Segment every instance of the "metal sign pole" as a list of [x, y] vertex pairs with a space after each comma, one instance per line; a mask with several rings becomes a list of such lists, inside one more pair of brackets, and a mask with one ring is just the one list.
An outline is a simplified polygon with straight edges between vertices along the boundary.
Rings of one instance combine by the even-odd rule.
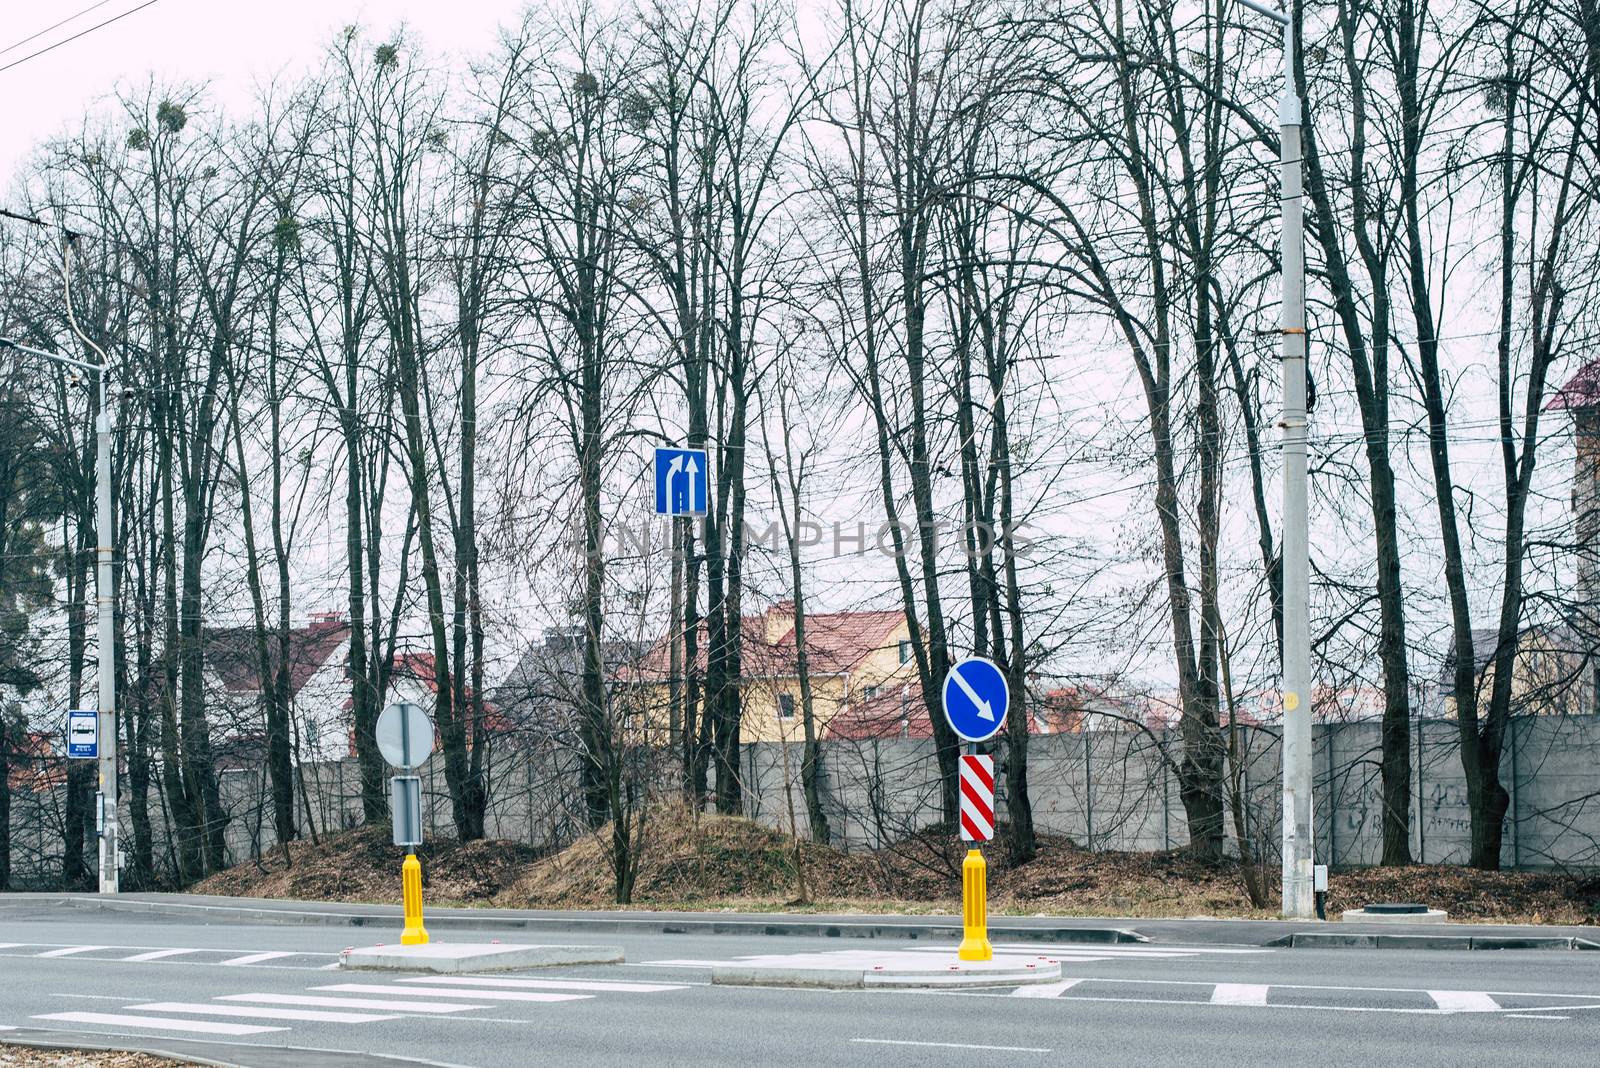
[[[978, 844], [973, 842], [962, 865], [963, 885], [963, 939], [958, 949], [958, 958], [962, 960], [987, 961], [993, 959], [993, 948], [987, 937], [986, 878], [986, 864]], [[968, 742], [967, 756], [978, 756], [978, 747], [976, 742]]]
[[[421, 781], [413, 772], [432, 750], [434, 735], [433, 725], [421, 708], [409, 703], [398, 703], [385, 708], [375, 727], [375, 736], [380, 750], [389, 763], [401, 768], [404, 774], [391, 776], [391, 812], [394, 844], [406, 850], [401, 875], [404, 922], [401, 945], [423, 945], [430, 941], [423, 921], [421, 867], [413, 849], [422, 842]], [[419, 734], [417, 746], [427, 745], [419, 751], [413, 749], [413, 737]]]

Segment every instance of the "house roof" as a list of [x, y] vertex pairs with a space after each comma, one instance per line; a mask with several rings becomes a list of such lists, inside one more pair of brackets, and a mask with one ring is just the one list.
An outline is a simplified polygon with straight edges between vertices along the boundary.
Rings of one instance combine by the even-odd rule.
[[[906, 619], [902, 610], [807, 613], [805, 622], [808, 669], [813, 674], [849, 674], [875, 651], [881, 650]], [[797, 671], [797, 647], [791, 602], [781, 602], [760, 615], [744, 616], [741, 621], [741, 666], [744, 677], [792, 677]], [[671, 643], [663, 637], [641, 658], [637, 671], [643, 681], [660, 681], [670, 677]], [[696, 628], [697, 641], [696, 658], [698, 670], [704, 672], [708, 647], [706, 624], [703, 620]]]
[[865, 740], [875, 738], [927, 738], [932, 736], [932, 729], [919, 682], [913, 680], [887, 686], [875, 696], [853, 700], [839, 709], [825, 727], [822, 737], [826, 740]]
[[[807, 615], [805, 621], [808, 668], [811, 672], [832, 673], [848, 673], [873, 652], [883, 648], [889, 639], [906, 621], [903, 610], [884, 611], [850, 611]], [[787, 666], [791, 672], [796, 661], [797, 642], [792, 621], [781, 635], [766, 647], [780, 672]], [[773, 611], [782, 612], [785, 606], [781, 603]]]
[[29, 730], [13, 747], [9, 758], [7, 780], [10, 789], [18, 793], [47, 791], [63, 785], [66, 780], [67, 762], [55, 753], [54, 732], [45, 730]]
[[1573, 410], [1600, 406], [1600, 360], [1595, 360], [1585, 365], [1551, 396], [1545, 406], [1545, 411]]
[[[1583, 650], [1584, 642], [1572, 627], [1560, 624], [1524, 627], [1516, 633], [1514, 654], [1527, 643], [1550, 652], [1579, 654]], [[1499, 643], [1499, 633], [1497, 628], [1476, 628], [1471, 631], [1474, 659], [1474, 676], [1481, 676], [1495, 657]], [[1440, 669], [1439, 688], [1441, 697], [1455, 697], [1455, 669], [1457, 661], [1453, 641], [1448, 649]]]
[[[205, 658], [228, 692], [244, 694], [256, 693], [263, 689], [260, 673], [256, 631], [253, 625], [207, 629], [205, 641]], [[291, 629], [289, 637], [289, 675], [291, 696], [297, 695], [306, 684], [344, 645], [349, 636], [349, 625], [341, 618], [326, 616], [313, 620], [308, 626]], [[269, 634], [267, 644], [269, 670], [276, 671], [279, 645], [275, 635]]]

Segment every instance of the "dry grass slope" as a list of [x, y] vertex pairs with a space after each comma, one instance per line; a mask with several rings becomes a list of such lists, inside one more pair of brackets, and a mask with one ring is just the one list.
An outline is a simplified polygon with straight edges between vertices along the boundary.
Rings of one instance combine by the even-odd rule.
[[[959, 911], [959, 869], [966, 848], [947, 830], [930, 830], [877, 851], [849, 853], [804, 841], [798, 853], [808, 899], [801, 901], [794, 842], [789, 836], [746, 819], [694, 812], [681, 804], [652, 809], [632, 906], [650, 908], [747, 911], [790, 910], [935, 913]], [[1002, 840], [986, 848], [992, 914], [1132, 917], [1271, 916], [1273, 911], [1251, 909], [1235, 862], [1206, 863], [1181, 850], [1153, 853], [1087, 852], [1065, 838], [1043, 837], [1035, 860], [1012, 868]], [[420, 849], [430, 903], [546, 908], [615, 908], [606, 828], [550, 856], [520, 843], [484, 840], [463, 845], [439, 837]], [[1328, 905], [1330, 915], [1371, 902], [1399, 900], [1427, 902], [1463, 920], [1563, 924], [1600, 924], [1600, 877], [1546, 872], [1485, 873], [1455, 867], [1415, 866], [1334, 873]], [[320, 844], [295, 843], [287, 868], [280, 853], [220, 873], [194, 887], [195, 893], [395, 903], [399, 900], [399, 851], [390, 843], [388, 829], [379, 825], [323, 838]]]

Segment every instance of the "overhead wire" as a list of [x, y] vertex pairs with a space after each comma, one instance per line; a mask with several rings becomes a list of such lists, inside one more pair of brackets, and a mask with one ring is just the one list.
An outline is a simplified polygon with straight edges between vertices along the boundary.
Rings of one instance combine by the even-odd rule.
[[99, 1], [26, 37], [12, 44], [0, 49], [0, 56], [13, 51], [62, 26], [106, 5], [112, 0], [97, 0]]
[[[145, 0], [132, 8], [51, 44], [0, 67], [1, 74], [50, 52], [153, 5], [160, 0]], [[72, 18], [64, 21], [71, 22]]]

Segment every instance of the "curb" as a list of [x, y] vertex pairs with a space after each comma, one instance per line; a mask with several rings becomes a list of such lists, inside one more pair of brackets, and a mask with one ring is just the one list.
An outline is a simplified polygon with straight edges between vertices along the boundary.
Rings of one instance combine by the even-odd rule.
[[448, 975], [549, 967], [624, 963], [624, 951], [618, 947], [587, 946], [424, 943], [420, 945], [383, 946], [345, 949], [339, 958], [340, 970], [365, 971], [400, 971], [427, 974]]
[[135, 1053], [164, 1058], [178, 1063], [205, 1066], [209, 1068], [250, 1068], [242, 1062], [227, 1061], [191, 1053], [179, 1053], [154, 1043], [144, 1044], [136, 1042], [105, 1043], [97, 1040], [95, 1035], [86, 1034], [78, 1038], [32, 1038], [16, 1033], [0, 1032], [0, 1048], [8, 1046], [49, 1051], [79, 1051], [121, 1053]]
[[712, 969], [712, 986], [749, 986], [847, 990], [879, 989], [883, 990], [987, 988], [1035, 985], [1058, 981], [1061, 976], [1061, 964], [1053, 961], [1046, 965], [990, 961], [977, 964], [963, 964], [934, 969], [921, 962], [911, 967], [892, 965], [805, 967], [776, 964], [720, 964]]
[[11, 1031], [0, 1031], [0, 1049], [8, 1046], [46, 1050], [137, 1053], [210, 1068], [380, 1068], [458, 1068], [438, 1061], [385, 1054], [285, 1045], [262, 1045], [111, 1033], [63, 1032], [39, 1028], [21, 1028]]
[[1293, 933], [1265, 943], [1268, 947], [1291, 948], [1315, 948], [1473, 950], [1600, 950], [1600, 942], [1578, 937], [1546, 936], [1492, 936], [1458, 935], [1322, 933]]
[[[717, 920], [670, 917], [633, 918], [472, 916], [469, 911], [429, 912], [426, 925], [433, 930], [475, 931], [535, 930], [594, 933], [643, 934], [704, 934], [917, 940], [922, 939], [961, 939], [961, 922], [919, 924], [829, 920]], [[328, 911], [282, 910], [250, 906], [231, 906], [143, 901], [108, 901], [92, 898], [68, 897], [51, 903], [58, 906], [96, 911], [186, 916], [212, 921], [251, 922], [305, 926], [394, 927], [400, 922], [398, 905], [394, 916]], [[1080, 944], [1132, 944], [1152, 941], [1147, 937], [1127, 928], [1009, 926], [991, 922], [988, 928], [991, 940]]]

